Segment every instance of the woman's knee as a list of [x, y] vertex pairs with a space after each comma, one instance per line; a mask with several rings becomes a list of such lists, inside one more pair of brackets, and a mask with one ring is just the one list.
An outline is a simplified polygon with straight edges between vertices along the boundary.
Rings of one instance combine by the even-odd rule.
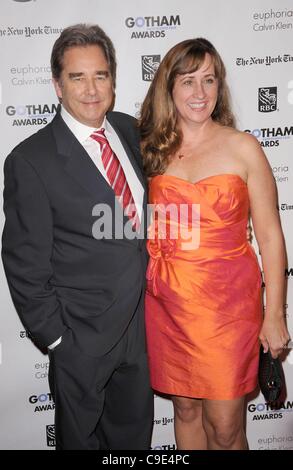
[[175, 418], [179, 418], [182, 421], [186, 422], [190, 422], [200, 417], [201, 419], [202, 411], [201, 403], [199, 400], [180, 397], [176, 397], [172, 399], [174, 407], [175, 414]]
[[229, 449], [233, 446], [234, 442], [238, 440], [239, 436], [243, 431], [243, 426], [240, 420], [226, 420], [224, 419], [217, 421], [203, 419], [203, 426], [209, 440], [215, 443], [219, 447], [225, 449], [225, 448]]

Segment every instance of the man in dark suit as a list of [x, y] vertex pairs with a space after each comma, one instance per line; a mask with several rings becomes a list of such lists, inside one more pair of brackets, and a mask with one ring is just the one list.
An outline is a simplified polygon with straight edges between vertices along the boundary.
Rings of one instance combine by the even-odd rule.
[[[149, 383], [145, 345], [144, 318], [143, 314], [146, 255], [144, 240], [143, 216], [146, 203], [146, 187], [142, 172], [138, 135], [134, 119], [127, 115], [109, 111], [113, 105], [116, 67], [115, 52], [111, 41], [98, 26], [75, 25], [64, 30], [54, 45], [51, 58], [53, 80], [61, 108], [51, 123], [16, 147], [6, 159], [4, 201], [6, 220], [3, 236], [3, 261], [13, 301], [24, 324], [37, 344], [49, 348], [50, 364], [49, 380], [55, 403], [56, 448], [61, 449], [146, 449], [150, 446], [153, 411], [153, 398]], [[99, 208], [106, 206], [111, 209], [111, 216], [102, 220], [107, 237], [93, 228]], [[116, 237], [115, 224], [118, 219], [131, 229]], [[134, 209], [129, 213], [124, 199], [127, 190]], [[112, 163], [105, 164], [103, 153], [106, 147]], [[118, 194], [116, 186], [118, 179], [123, 187]], [[115, 161], [116, 169], [110, 169]]]

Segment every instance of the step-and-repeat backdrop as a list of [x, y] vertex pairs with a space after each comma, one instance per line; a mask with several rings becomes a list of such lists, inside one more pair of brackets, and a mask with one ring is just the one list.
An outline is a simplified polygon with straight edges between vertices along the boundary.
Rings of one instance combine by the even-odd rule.
[[[292, 302], [293, 296], [293, 156], [293, 0], [204, 0], [122, 0], [2, 0], [0, 7], [0, 68], [1, 156], [3, 160], [15, 145], [50, 121], [55, 113], [57, 101], [52, 84], [49, 62], [52, 45], [64, 27], [77, 22], [98, 23], [113, 40], [116, 47], [118, 62], [117, 96], [115, 109], [136, 115], [158, 65], [167, 50], [177, 42], [193, 37], [205, 37], [213, 42], [221, 54], [226, 65], [239, 129], [252, 133], [258, 138], [270, 162], [279, 191], [279, 208], [288, 249], [288, 268], [284, 274], [288, 280], [288, 295], [286, 308], [290, 330], [293, 336]], [[0, 389], [0, 449], [49, 449], [54, 447], [54, 405], [48, 386], [48, 357], [33, 345], [17, 316], [10, 298], [4, 274], [1, 266]], [[261, 394], [256, 393], [250, 397], [247, 406], [247, 432], [250, 449], [293, 449], [293, 353], [288, 350], [283, 362], [288, 392], [273, 410], [266, 404]], [[170, 401], [155, 396], [155, 415], [152, 448], [166, 450], [175, 448], [173, 429], [173, 413]]]

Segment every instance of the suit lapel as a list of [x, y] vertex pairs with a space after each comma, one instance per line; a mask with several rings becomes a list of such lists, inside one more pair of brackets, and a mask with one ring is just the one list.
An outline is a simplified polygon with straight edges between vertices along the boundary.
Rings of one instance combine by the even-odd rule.
[[103, 201], [113, 205], [115, 200], [115, 194], [104, 178], [100, 173], [83, 147], [78, 141], [58, 113], [52, 122], [53, 131], [57, 146], [57, 150], [65, 169], [75, 181], [94, 197], [95, 201]]
[[71, 155], [65, 166], [66, 171], [87, 191], [91, 193], [97, 201], [109, 202], [113, 206], [115, 198], [115, 193], [101, 174], [87, 153], [77, 140], [73, 146], [71, 151]]

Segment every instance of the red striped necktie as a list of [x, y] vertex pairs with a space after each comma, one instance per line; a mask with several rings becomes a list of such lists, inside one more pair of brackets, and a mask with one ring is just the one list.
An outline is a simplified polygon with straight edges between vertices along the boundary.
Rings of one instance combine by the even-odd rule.
[[116, 155], [111, 148], [109, 143], [104, 134], [106, 130], [102, 128], [98, 131], [96, 131], [90, 136], [99, 143], [101, 151], [101, 157], [110, 185], [123, 208], [125, 213], [132, 222], [133, 227], [137, 232], [140, 226], [140, 222], [134, 200], [123, 169]]

